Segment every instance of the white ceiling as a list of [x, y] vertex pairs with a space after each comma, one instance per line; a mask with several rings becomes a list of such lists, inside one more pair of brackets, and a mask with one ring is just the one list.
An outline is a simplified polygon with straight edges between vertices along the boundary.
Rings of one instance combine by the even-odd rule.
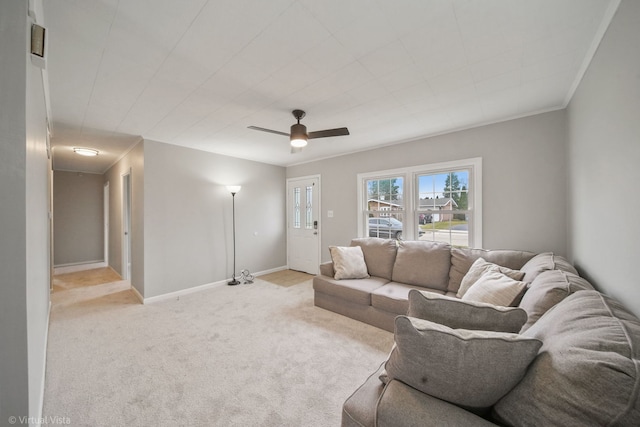
[[[141, 138], [154, 140], [284, 166], [566, 107], [617, 6], [618, 0], [169, 0], [45, 0], [45, 24], [48, 30], [47, 72], [49, 81], [54, 169], [102, 173]], [[302, 122], [311, 131], [348, 126], [351, 136], [312, 140], [302, 153], [290, 154], [288, 137], [246, 129], [252, 125], [288, 132], [296, 107], [308, 113]], [[95, 147], [102, 152], [97, 158], [81, 158], [72, 154], [72, 146]]]

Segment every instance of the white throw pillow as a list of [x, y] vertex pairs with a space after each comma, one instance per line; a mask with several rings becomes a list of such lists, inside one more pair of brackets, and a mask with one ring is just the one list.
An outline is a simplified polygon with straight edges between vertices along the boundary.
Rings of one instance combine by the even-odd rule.
[[471, 286], [461, 299], [462, 300], [490, 303], [491, 304], [501, 306], [510, 306], [518, 302], [521, 295], [526, 288], [525, 282], [515, 280], [495, 269], [491, 269], [481, 276], [479, 280]]
[[335, 275], [334, 276], [335, 280], [348, 279], [360, 279], [370, 277], [368, 273], [367, 266], [365, 262], [363, 252], [360, 246], [344, 247], [330, 246], [329, 248], [334, 266]]
[[497, 270], [501, 273], [506, 275], [511, 278], [519, 281], [523, 279], [525, 273], [521, 271], [515, 270], [492, 263], [488, 262], [482, 258], [478, 258], [472, 265], [461, 281], [460, 287], [456, 295], [458, 298], [462, 298], [471, 286], [485, 273], [490, 270]]

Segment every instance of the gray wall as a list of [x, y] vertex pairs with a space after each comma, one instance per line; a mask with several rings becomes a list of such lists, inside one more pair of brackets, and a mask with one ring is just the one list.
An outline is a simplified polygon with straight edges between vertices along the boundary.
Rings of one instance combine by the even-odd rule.
[[144, 226], [145, 230], [145, 282], [144, 297], [148, 298], [226, 279], [232, 276], [232, 198], [225, 185], [243, 185], [236, 197], [237, 263], [236, 273], [245, 268], [255, 272], [286, 266], [285, 211], [285, 168], [147, 140], [144, 144], [145, 170], [144, 204], [145, 208]]
[[567, 134], [570, 171], [569, 189], [569, 221], [570, 229], [569, 244], [571, 255], [580, 272], [590, 279], [599, 289], [614, 296], [640, 315], [640, 289], [636, 267], [640, 254], [638, 213], [640, 209], [637, 187], [640, 180], [640, 53], [638, 46], [640, 35], [640, 1], [623, 0], [582, 81], [568, 108]]
[[[357, 233], [357, 174], [361, 173], [477, 157], [483, 157], [483, 247], [493, 249], [507, 248], [535, 251], [553, 251], [559, 254], [566, 254], [566, 220], [565, 121], [564, 110], [548, 113], [396, 145], [300, 165], [287, 168], [287, 178], [316, 174], [322, 175], [322, 249], [332, 245], [346, 245]], [[329, 260], [328, 250], [323, 249], [323, 260]], [[327, 210], [334, 210], [334, 218], [327, 218]]]
[[109, 265], [122, 276], [122, 243], [123, 232], [122, 213], [123, 175], [127, 173], [131, 174], [131, 212], [132, 216], [131, 227], [131, 249], [132, 268], [130, 281], [133, 287], [142, 295], [144, 290], [144, 172], [145, 161], [144, 156], [144, 142], [140, 141], [133, 149], [104, 174], [104, 183], [109, 182]]
[[[0, 335], [0, 425], [8, 425], [9, 416], [27, 416], [36, 418], [41, 415], [49, 299], [48, 169], [50, 165], [46, 152], [46, 118], [42, 72], [32, 65], [27, 54], [30, 23], [27, 16], [28, 1], [2, 1], [0, 5], [0, 112], [0, 211], [1, 224], [0, 231]], [[42, 20], [42, 2], [36, 2], [39, 16]]]
[[104, 180], [103, 175], [86, 173], [55, 171], [53, 181], [54, 227], [54, 266], [102, 261], [104, 260], [103, 204], [103, 190]]

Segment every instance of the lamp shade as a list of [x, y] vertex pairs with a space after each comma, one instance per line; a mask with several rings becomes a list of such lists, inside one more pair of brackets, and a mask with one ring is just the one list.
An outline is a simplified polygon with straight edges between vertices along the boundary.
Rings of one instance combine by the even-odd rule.
[[241, 189], [241, 186], [237, 185], [227, 185], [227, 190], [233, 194], [234, 194], [238, 193]]

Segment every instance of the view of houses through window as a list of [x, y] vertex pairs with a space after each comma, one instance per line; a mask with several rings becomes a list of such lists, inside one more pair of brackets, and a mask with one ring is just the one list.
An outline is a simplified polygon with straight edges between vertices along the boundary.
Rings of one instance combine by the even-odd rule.
[[418, 227], [421, 233], [420, 238], [424, 240], [440, 241], [449, 243], [454, 246], [469, 247], [468, 197], [469, 191], [469, 170], [460, 170], [441, 173], [417, 175], [418, 188], [417, 199]]
[[[362, 205], [361, 213], [363, 220], [362, 227], [364, 234], [373, 237], [390, 238], [410, 240], [426, 240], [443, 242], [460, 247], [468, 247], [480, 244], [480, 233], [475, 233], [475, 243], [473, 230], [480, 225], [474, 223], [475, 207], [479, 204], [479, 194], [474, 194], [474, 180], [479, 181], [481, 159], [470, 159], [467, 165], [464, 161], [435, 165], [428, 165], [410, 168], [405, 171], [391, 171], [359, 175], [360, 198]], [[443, 169], [443, 165], [450, 168]]]
[[372, 237], [391, 238], [402, 239], [404, 211], [403, 196], [403, 177], [390, 177], [388, 178], [371, 179], [366, 181], [367, 195], [368, 236]]

